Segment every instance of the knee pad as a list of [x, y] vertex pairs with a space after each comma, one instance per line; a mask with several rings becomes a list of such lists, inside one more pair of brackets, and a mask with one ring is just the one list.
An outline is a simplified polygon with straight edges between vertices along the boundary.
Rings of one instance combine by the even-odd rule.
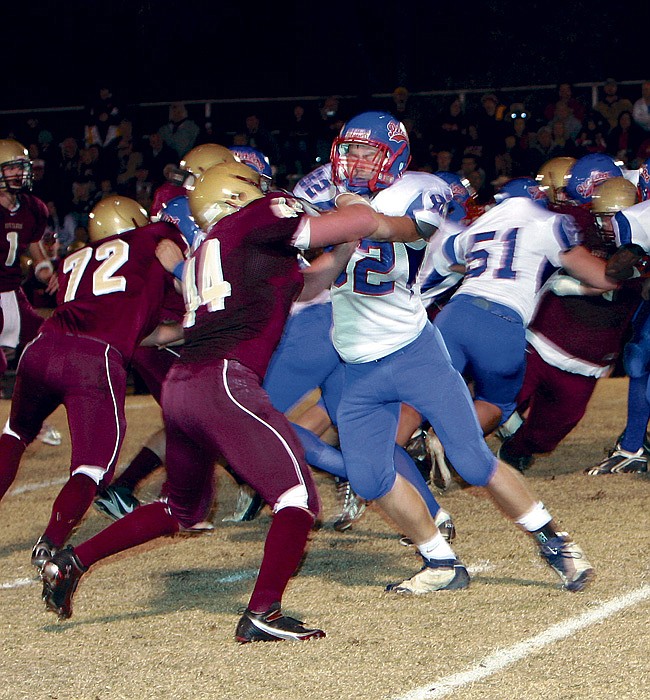
[[628, 342], [625, 346], [623, 353], [623, 361], [625, 370], [628, 376], [632, 378], [638, 378], [648, 373], [650, 366], [650, 343]]
[[276, 502], [273, 507], [273, 512], [276, 513], [282, 509], [288, 507], [294, 507], [309, 511], [308, 501], [309, 499], [307, 488], [302, 484], [291, 488], [283, 493]]

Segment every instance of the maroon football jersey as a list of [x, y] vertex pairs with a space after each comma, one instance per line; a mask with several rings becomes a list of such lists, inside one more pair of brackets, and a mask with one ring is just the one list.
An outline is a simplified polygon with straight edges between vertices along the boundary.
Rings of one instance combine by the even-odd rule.
[[135, 349], [144, 337], [153, 331], [161, 316], [161, 307], [173, 284], [173, 276], [165, 271], [155, 255], [156, 246], [161, 239], [169, 238], [183, 249], [185, 245], [181, 236], [173, 226], [165, 223], [155, 223], [92, 243], [65, 258], [59, 267], [60, 285], [57, 300], [59, 304], [52, 317], [43, 324], [41, 331], [45, 333], [55, 332], [86, 336], [100, 339], [117, 349], [127, 363]]
[[185, 343], [180, 362], [193, 362], [222, 358], [237, 360], [263, 377], [272, 354], [279, 341], [291, 306], [302, 288], [303, 280], [297, 261], [297, 252], [291, 242], [303, 214], [292, 197], [278, 193], [272, 193], [219, 221], [187, 263], [183, 279], [186, 305], [185, 328]]
[[150, 208], [150, 215], [153, 217], [159, 214], [163, 205], [176, 197], [183, 195], [187, 195], [187, 190], [183, 187], [169, 182], [165, 182], [155, 191], [152, 204]]
[[[640, 301], [640, 289], [638, 283], [629, 283], [613, 293], [611, 302], [600, 296], [559, 296], [549, 291], [543, 295], [529, 328], [541, 334], [565, 352], [574, 357], [602, 367], [609, 367], [619, 354], [631, 317]], [[573, 216], [581, 233], [582, 244], [597, 257], [607, 258], [607, 247], [596, 228], [594, 217], [588, 210], [570, 205], [554, 205], [553, 209]]]
[[22, 279], [20, 263], [20, 256], [24, 254], [31, 243], [37, 242], [42, 238], [47, 221], [48, 213], [46, 205], [39, 199], [33, 195], [20, 193], [17, 197], [17, 208], [12, 212], [0, 205], [0, 292], [15, 291], [20, 286]]

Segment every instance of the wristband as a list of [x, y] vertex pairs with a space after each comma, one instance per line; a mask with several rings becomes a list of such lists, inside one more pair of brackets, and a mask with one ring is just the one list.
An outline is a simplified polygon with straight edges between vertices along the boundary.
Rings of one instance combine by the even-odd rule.
[[42, 261], [36, 265], [34, 269], [35, 274], [37, 278], [41, 270], [47, 269], [51, 272], [54, 273], [54, 267], [50, 261]]
[[182, 281], [185, 261], [183, 260], [182, 260], [174, 267], [173, 272], [174, 277]]

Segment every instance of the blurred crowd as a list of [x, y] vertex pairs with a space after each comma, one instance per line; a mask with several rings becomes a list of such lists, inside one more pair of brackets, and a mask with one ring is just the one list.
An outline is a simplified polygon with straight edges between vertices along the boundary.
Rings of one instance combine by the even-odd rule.
[[3, 125], [1, 138], [16, 138], [28, 148], [34, 166], [34, 193], [46, 203], [50, 214], [49, 228], [61, 253], [87, 240], [88, 213], [103, 196], [114, 193], [132, 197], [149, 211], [154, 193], [188, 151], [198, 144], [248, 145], [266, 154], [272, 166], [276, 185], [289, 188], [311, 169], [329, 160], [331, 143], [348, 117], [366, 108], [390, 111], [403, 122], [409, 132], [412, 158], [410, 169], [430, 172], [453, 171], [470, 181], [480, 201], [489, 201], [496, 187], [514, 176], [534, 176], [543, 163], [556, 156], [578, 157], [591, 153], [608, 153], [628, 168], [637, 168], [650, 154], [650, 80], [639, 86], [628, 86], [625, 95], [613, 78], [607, 78], [599, 89], [599, 100], [592, 106], [591, 94], [577, 94], [570, 82], [559, 83], [548, 103], [511, 102], [493, 92], [466, 99], [452, 95], [442, 103], [411, 95], [406, 87], [397, 87], [386, 101], [355, 100], [329, 96], [320, 101], [289, 104], [284, 116], [262, 114], [254, 104], [231, 117], [214, 118], [191, 112], [182, 101], [169, 104], [167, 119], [152, 125], [152, 117], [122, 103], [109, 87], [101, 87], [88, 103], [80, 125], [51, 126], [45, 117], [32, 114], [24, 121]]

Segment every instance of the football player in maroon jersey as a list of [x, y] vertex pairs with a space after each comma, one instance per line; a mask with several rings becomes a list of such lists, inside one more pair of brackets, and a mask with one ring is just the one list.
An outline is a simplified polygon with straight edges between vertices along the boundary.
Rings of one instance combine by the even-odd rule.
[[[274, 516], [266, 540], [260, 571], [247, 609], [237, 625], [236, 638], [239, 642], [311, 639], [325, 634], [281, 613], [282, 596], [303, 555], [307, 537], [319, 509], [319, 499], [302, 448], [286, 417], [273, 407], [261, 383], [273, 351], [279, 342], [289, 310], [304, 284], [313, 293], [330, 285], [355, 246], [352, 242], [320, 257], [311, 274], [303, 278], [295, 248], [319, 247], [370, 236], [386, 239], [392, 236], [418, 235], [410, 218], [386, 217], [359, 203], [320, 217], [308, 217], [299, 201], [284, 192], [263, 193], [252, 169], [238, 163], [217, 165], [206, 172], [189, 193], [192, 214], [207, 237], [184, 265], [183, 283], [186, 306], [185, 345], [165, 380], [162, 400], [167, 439], [167, 479], [162, 500], [142, 506], [78, 546], [58, 551], [42, 568], [45, 606], [65, 619], [72, 614], [72, 598], [80, 578], [89, 566], [105, 557], [163, 535], [169, 535], [191, 527], [204, 519], [211, 504], [214, 462], [220, 455], [273, 508]], [[183, 261], [179, 248], [161, 241], [157, 253], [168, 271]], [[157, 343], [180, 337], [162, 327]]]
[[[39, 199], [29, 193], [32, 185], [32, 166], [26, 149], [19, 142], [4, 138], [0, 143], [0, 347], [15, 348], [21, 340], [26, 342], [34, 338], [43, 320], [30, 305], [21, 287], [22, 277], [20, 258], [27, 253], [32, 258], [36, 278], [41, 282], [47, 284], [49, 293], [55, 291], [56, 280], [52, 264], [45, 256], [39, 244], [45, 230], [48, 214], [46, 205]], [[7, 357], [0, 349], [0, 377], [7, 369]]]
[[126, 368], [141, 340], [155, 328], [166, 295], [176, 294], [172, 277], [156, 259], [155, 250], [159, 241], [168, 238], [182, 246], [183, 239], [174, 227], [166, 223], [149, 224], [145, 211], [133, 200], [123, 197], [112, 197], [100, 201], [91, 214], [89, 225], [90, 244], [65, 257], [60, 270], [59, 305], [24, 352], [18, 369], [9, 420], [0, 438], [0, 499], [13, 482], [24, 450], [37, 435], [46, 417], [62, 404], [66, 407], [72, 445], [70, 477], [55, 500], [50, 521], [32, 552], [32, 562], [38, 569], [53, 552], [62, 547], [91, 504], [100, 483], [110, 481], [125, 431], [124, 400], [126, 389]]

